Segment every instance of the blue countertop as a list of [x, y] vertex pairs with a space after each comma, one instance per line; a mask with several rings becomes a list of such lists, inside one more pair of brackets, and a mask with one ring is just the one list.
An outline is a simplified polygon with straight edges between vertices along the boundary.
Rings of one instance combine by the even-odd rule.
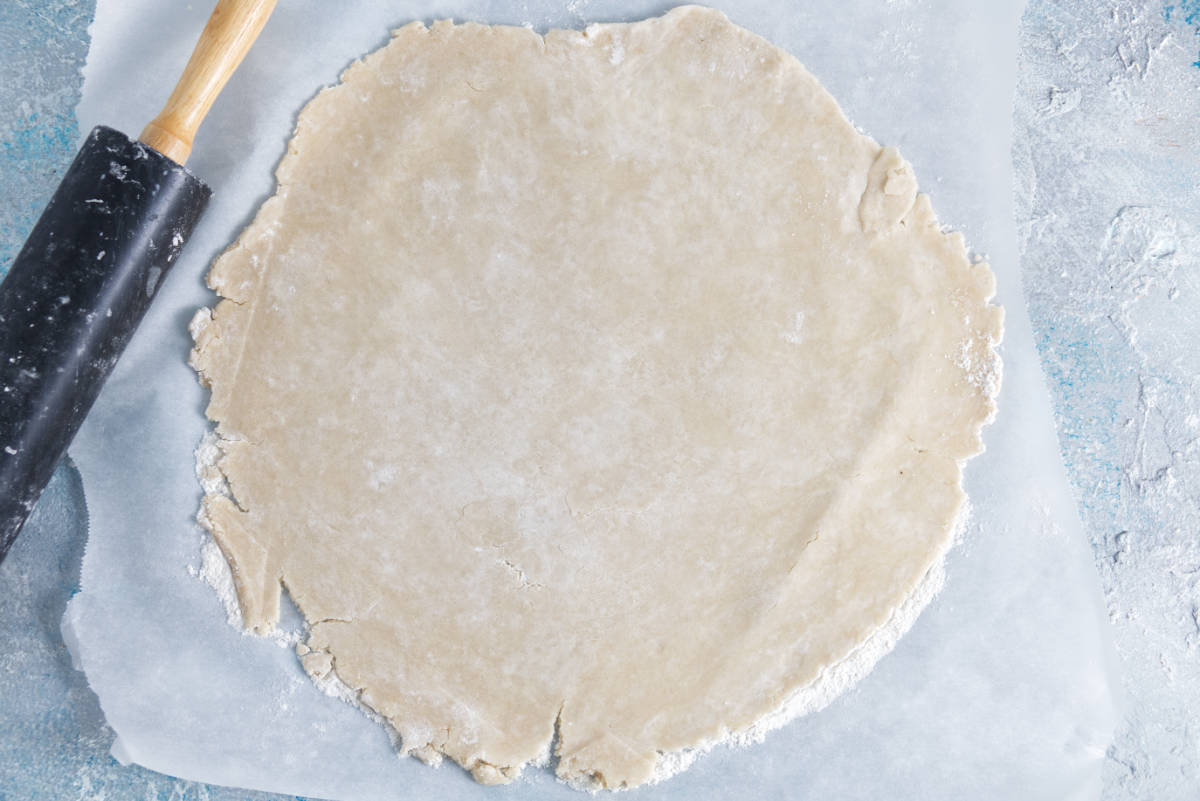
[[[1025, 290], [1059, 430], [1060, 445], [1103, 586], [1128, 700], [1126, 719], [1116, 736], [1105, 767], [1104, 799], [1195, 799], [1200, 784], [1200, 602], [1200, 318], [1200, 62], [1200, 0], [1165, 3], [1031, 0], [1023, 22], [1013, 150]], [[0, 707], [0, 801], [163, 799], [182, 801], [281, 798], [277, 796], [185, 782], [115, 762], [108, 753], [111, 738], [98, 704], [62, 643], [58, 622], [76, 581], [87, 534], [80, 477], [68, 463], [60, 469], [0, 572]], [[0, 6], [0, 274], [4, 273], [74, 153], [79, 134], [74, 117], [94, 0], [12, 0]]]

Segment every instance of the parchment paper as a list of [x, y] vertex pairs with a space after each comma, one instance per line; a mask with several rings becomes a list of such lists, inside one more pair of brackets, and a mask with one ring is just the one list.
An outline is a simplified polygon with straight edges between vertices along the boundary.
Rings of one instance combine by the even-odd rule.
[[[985, 434], [987, 451], [967, 469], [974, 516], [948, 562], [946, 587], [892, 654], [861, 684], [826, 710], [795, 722], [745, 751], [719, 748], [675, 780], [634, 792], [643, 798], [1065, 799], [1098, 797], [1100, 764], [1117, 714], [1101, 599], [1066, 485], [1019, 285], [1011, 200], [1011, 106], [1019, 2], [963, 3], [958, 0], [816, 0], [796, 5], [758, 0], [721, 5], [731, 18], [793, 52], [827, 86], [859, 127], [910, 158], [943, 223], [960, 230], [993, 264], [1008, 313], [1001, 415]], [[82, 571], [82, 589], [69, 606], [63, 629], [118, 738], [115, 755], [185, 779], [339, 799], [579, 798], [543, 771], [500, 789], [481, 788], [453, 765], [437, 770], [394, 756], [382, 727], [311, 686], [289, 648], [232, 629], [214, 591], [195, 576], [202, 538], [193, 518], [200, 498], [192, 454], [206, 429], [203, 392], [185, 361], [191, 343], [184, 326], [196, 308], [214, 301], [201, 282], [210, 260], [233, 239], [273, 187], [273, 173], [301, 105], [356, 57], [385, 43], [388, 30], [416, 18], [532, 24], [537, 30], [656, 15], [672, 4], [642, 0], [603, 2], [338, 2], [284, 0], [202, 128], [189, 166], [215, 189], [212, 205], [71, 450], [83, 476], [92, 527]], [[98, 0], [79, 116], [81, 132], [102, 121], [135, 135], [166, 96], [211, 8], [199, 0]]]

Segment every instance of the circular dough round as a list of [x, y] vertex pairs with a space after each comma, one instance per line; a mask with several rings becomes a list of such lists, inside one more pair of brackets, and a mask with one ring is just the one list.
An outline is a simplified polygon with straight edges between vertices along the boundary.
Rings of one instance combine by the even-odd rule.
[[960, 465], [980, 449], [979, 428], [992, 415], [1001, 320], [988, 267], [970, 263], [960, 236], [943, 234], [907, 163], [853, 128], [830, 96], [794, 58], [710, 10], [686, 6], [657, 19], [539, 35], [525, 28], [413, 23], [307, 104], [278, 173], [278, 190], [209, 275], [224, 301], [196, 317], [194, 363], [211, 389], [226, 491], [206, 495], [203, 518], [232, 565], [246, 626], [267, 631], [277, 619], [281, 582], [311, 625], [300, 655], [314, 677], [337, 677], [399, 732], [404, 750], [432, 760], [447, 754], [484, 782], [506, 782], [555, 744], [559, 777], [605, 787], [636, 786], [681, 766], [682, 755], [817, 705], [868, 668], [926, 601], [964, 503]]

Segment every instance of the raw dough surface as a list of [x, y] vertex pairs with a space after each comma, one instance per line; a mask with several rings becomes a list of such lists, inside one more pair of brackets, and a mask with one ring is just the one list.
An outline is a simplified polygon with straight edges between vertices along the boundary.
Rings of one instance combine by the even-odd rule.
[[276, 622], [282, 582], [311, 625], [300, 658], [315, 678], [337, 677], [399, 732], [403, 750], [431, 760], [447, 754], [484, 782], [506, 782], [555, 744], [559, 777], [605, 787], [636, 786], [682, 765], [679, 755], [743, 733], [817, 691], [885, 628], [939, 568], [964, 502], [960, 466], [980, 449], [980, 427], [992, 416], [1001, 320], [988, 267], [969, 262], [961, 236], [942, 232], [907, 162], [853, 128], [832, 98], [794, 58], [708, 9], [684, 7], [653, 20], [552, 32], [445, 22], [408, 25], [305, 107], [278, 173], [278, 190], [209, 274], [223, 301], [196, 316], [194, 363], [211, 389], [226, 491], [206, 494], [202, 516], [232, 566], [246, 626], [264, 632]]

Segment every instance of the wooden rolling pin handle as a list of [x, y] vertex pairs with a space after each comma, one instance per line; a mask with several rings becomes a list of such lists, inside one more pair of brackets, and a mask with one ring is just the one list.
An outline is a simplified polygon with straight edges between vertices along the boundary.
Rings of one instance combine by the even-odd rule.
[[276, 4], [276, 0], [218, 0], [181, 77], [162, 110], [142, 131], [139, 140], [179, 164], [184, 164], [190, 154], [195, 133], [219, 94], [257, 37]]

